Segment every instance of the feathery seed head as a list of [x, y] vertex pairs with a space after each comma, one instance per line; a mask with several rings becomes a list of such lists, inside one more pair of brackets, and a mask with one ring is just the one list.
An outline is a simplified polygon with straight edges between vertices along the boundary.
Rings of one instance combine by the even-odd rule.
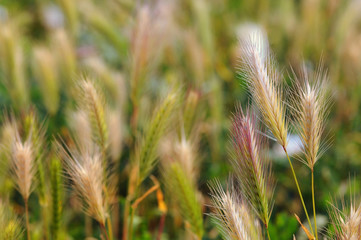
[[57, 112], [59, 105], [60, 98], [58, 78], [57, 75], [57, 67], [55, 59], [50, 49], [43, 46], [35, 47], [33, 51], [34, 57], [33, 69], [42, 92], [43, 102], [48, 112], [53, 115]]
[[136, 154], [136, 160], [135, 164], [139, 166], [139, 182], [142, 182], [149, 174], [157, 162], [158, 156], [158, 146], [161, 138], [170, 125], [170, 120], [178, 104], [179, 96], [177, 92], [171, 91], [167, 96], [154, 114], [154, 115], [147, 128], [143, 138], [142, 138], [138, 144], [138, 148]]
[[298, 83], [299, 91], [299, 95], [294, 104], [295, 105], [298, 131], [301, 138], [306, 159], [305, 163], [311, 170], [324, 150], [321, 138], [324, 131], [325, 120], [328, 108], [328, 101], [326, 94], [327, 88], [324, 81], [326, 79], [326, 75], [320, 70], [314, 77], [314, 81], [311, 83], [309, 79], [307, 71], [304, 66], [302, 76], [303, 82]]
[[92, 134], [96, 143], [101, 147], [103, 152], [108, 146], [108, 128], [106, 120], [106, 115], [105, 102], [101, 92], [95, 86], [93, 82], [87, 79], [83, 79], [79, 84], [79, 88], [81, 92], [80, 107], [87, 112], [89, 117], [92, 129]]
[[36, 171], [35, 168], [35, 159], [33, 149], [33, 145], [30, 140], [32, 138], [28, 138], [28, 140], [23, 143], [20, 138], [19, 134], [17, 134], [16, 140], [13, 145], [12, 150], [12, 173], [14, 181], [20, 193], [25, 200], [28, 199], [32, 191], [33, 183], [33, 179]]
[[232, 163], [236, 172], [237, 178], [241, 186], [241, 190], [243, 194], [247, 199], [256, 212], [258, 216], [267, 227], [271, 212], [271, 208], [269, 200], [273, 193], [273, 188], [271, 178], [270, 162], [268, 160], [261, 152], [263, 147], [260, 137], [256, 132], [255, 115], [248, 113], [244, 115], [241, 108], [239, 107], [233, 119], [233, 124], [231, 136], [232, 146], [233, 144], [232, 159]]
[[265, 123], [279, 143], [285, 148], [287, 145], [287, 123], [285, 119], [285, 110], [282, 103], [281, 94], [278, 86], [279, 82], [279, 75], [276, 71], [269, 49], [267, 38], [259, 29], [251, 32], [248, 36], [240, 39], [241, 55], [241, 64], [240, 69], [243, 74], [250, 89], [251, 94], [262, 114]]
[[211, 214], [224, 238], [230, 240], [251, 240], [262, 239], [261, 229], [259, 223], [250, 210], [246, 204], [241, 198], [232, 184], [230, 189], [225, 192], [219, 182], [215, 181], [211, 186], [212, 203], [215, 211]]
[[165, 138], [161, 143], [160, 152], [161, 150], [160, 156], [161, 155], [162, 164], [165, 167], [170, 164], [177, 162], [182, 168], [189, 179], [196, 183], [199, 171], [199, 167], [197, 161], [198, 159], [196, 149], [196, 140], [192, 139], [187, 139], [183, 136], [179, 141], [178, 137], [174, 136], [176, 134], [169, 134], [169, 136]]
[[332, 205], [329, 209], [329, 213], [331, 221], [332, 226], [334, 231], [330, 233], [332, 238], [336, 240], [354, 240], [361, 239], [361, 205], [356, 206], [356, 201], [351, 201], [349, 209], [347, 209], [344, 205], [341, 210], [336, 207], [338, 206]]
[[106, 209], [107, 206], [103, 190], [103, 185], [105, 180], [103, 174], [104, 172], [100, 153], [96, 149], [92, 152], [88, 150], [84, 150], [80, 152], [77, 150], [72, 150], [61, 148], [61, 153], [64, 157], [66, 170], [72, 181], [76, 193], [79, 198], [82, 199], [84, 212], [88, 215], [92, 217], [101, 224], [104, 225], [107, 214]]
[[195, 184], [192, 181], [186, 174], [181, 165], [177, 162], [173, 162], [164, 168], [164, 173], [163, 180], [166, 186], [168, 192], [171, 199], [175, 201], [180, 210], [180, 213], [185, 221], [189, 224], [191, 230], [200, 240], [204, 233], [203, 224], [203, 219], [201, 205], [199, 201], [198, 194]]

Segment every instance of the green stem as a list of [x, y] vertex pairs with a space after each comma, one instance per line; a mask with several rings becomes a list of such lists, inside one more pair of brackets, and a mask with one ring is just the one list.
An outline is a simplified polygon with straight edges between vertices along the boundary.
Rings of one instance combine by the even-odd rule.
[[106, 222], [107, 220], [107, 225], [109, 237], [109, 240], [113, 240], [113, 236], [112, 225], [111, 221], [110, 216], [108, 216]]
[[106, 240], [110, 240], [106, 229], [104, 224], [101, 224], [100, 222], [100, 227], [102, 231], [104, 236], [106, 239]]
[[134, 214], [135, 210], [133, 207], [131, 210], [131, 217], [129, 225], [129, 236], [128, 240], [132, 240], [133, 234], [133, 226]]
[[271, 238], [269, 232], [269, 225], [268, 224], [270, 223], [264, 223], [266, 229], [267, 235], [267, 239], [270, 240], [271, 240]]
[[26, 224], [27, 236], [27, 240], [30, 240], [31, 239], [30, 235], [30, 231], [29, 218], [28, 203], [28, 199], [25, 199], [25, 210]]
[[285, 152], [291, 168], [294, 180], [298, 190], [299, 196], [301, 200], [304, 210], [306, 216], [308, 221], [308, 223], [310, 227], [311, 233], [314, 235], [313, 229], [311, 223], [307, 210], [307, 209], [304, 202], [301, 190], [299, 186], [299, 185], [296, 174], [295, 173], [292, 162], [291, 161], [285, 146], [283, 146], [284, 152]]
[[130, 208], [130, 201], [128, 196], [125, 201], [124, 211], [123, 220], [123, 231], [122, 240], [128, 240], [128, 219]]
[[314, 173], [313, 168], [311, 169], [312, 173], [312, 197], [313, 209], [315, 229], [315, 234], [316, 240], [318, 240], [317, 227], [316, 215], [315, 200], [314, 184]]

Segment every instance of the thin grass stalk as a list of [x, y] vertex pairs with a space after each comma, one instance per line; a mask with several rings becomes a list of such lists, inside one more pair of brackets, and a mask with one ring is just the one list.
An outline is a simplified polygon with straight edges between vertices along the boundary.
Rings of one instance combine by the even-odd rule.
[[314, 182], [314, 171], [315, 170], [311, 169], [312, 173], [310, 174], [312, 175], [311, 178], [312, 196], [313, 212], [314, 218], [314, 222], [315, 234], [316, 240], [318, 240], [317, 225], [316, 214], [315, 199]]
[[26, 226], [27, 236], [27, 240], [31, 240], [30, 230], [29, 217], [28, 203], [28, 199], [24, 199], [25, 205], [25, 212]]
[[271, 240], [271, 238], [269, 232], [269, 228], [267, 226], [266, 230], [267, 232], [267, 236], [269, 240]]
[[291, 161], [287, 151], [285, 147], [283, 147], [283, 149], [287, 157], [289, 164], [290, 165], [294, 180], [298, 191], [299, 195], [307, 220], [310, 227], [311, 232], [314, 236], [314, 233], [310, 219], [308, 214], [307, 209], [304, 202], [302, 193], [300, 188], [299, 185], [296, 174], [294, 170], [293, 165]]
[[104, 225], [104, 224], [99, 223], [100, 227], [104, 237], [107, 239], [105, 240], [110, 240], [110, 239], [105, 226]]
[[61, 167], [60, 162], [57, 158], [53, 158], [51, 164], [51, 185], [52, 207], [52, 215], [51, 230], [52, 238], [53, 240], [57, 240], [59, 238], [59, 234], [61, 217], [62, 208], [61, 203]]
[[26, 138], [30, 138], [33, 144], [35, 156], [36, 161], [35, 161], [37, 169], [36, 177], [37, 183], [37, 191], [39, 198], [39, 202], [41, 207], [41, 211], [43, 227], [43, 232], [46, 238], [49, 239], [48, 217], [48, 213], [47, 209], [48, 203], [47, 190], [45, 180], [46, 178], [45, 173], [45, 169], [43, 156], [44, 152], [43, 148], [44, 146], [44, 129], [42, 125], [38, 122], [36, 113], [34, 111], [30, 111], [28, 115], [25, 118], [24, 124], [25, 136]]

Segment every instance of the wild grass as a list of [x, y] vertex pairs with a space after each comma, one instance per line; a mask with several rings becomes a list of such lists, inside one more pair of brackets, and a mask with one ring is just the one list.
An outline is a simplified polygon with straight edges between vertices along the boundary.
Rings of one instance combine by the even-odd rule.
[[[361, 59], [360, 2], [356, 1], [275, 1], [195, 1], [68, 0], [20, 1], [5, 0], [0, 3], [0, 121], [0, 239], [66, 240], [71, 239], [121, 239], [125, 240], [152, 239], [253, 239], [360, 239], [360, 205], [356, 197], [339, 205], [337, 200], [329, 202], [333, 197], [346, 195], [349, 172], [360, 174], [360, 95]], [[329, 136], [335, 135], [335, 145], [330, 146]], [[317, 68], [321, 55], [323, 68]]]

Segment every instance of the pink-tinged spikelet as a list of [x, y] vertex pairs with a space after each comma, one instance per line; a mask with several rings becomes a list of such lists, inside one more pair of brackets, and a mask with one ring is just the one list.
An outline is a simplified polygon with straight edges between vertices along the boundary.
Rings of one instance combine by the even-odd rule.
[[266, 157], [261, 153], [263, 145], [259, 134], [256, 133], [255, 115], [248, 113], [245, 116], [240, 107], [239, 107], [233, 118], [233, 123], [231, 135], [231, 139], [233, 147], [231, 157], [232, 155], [232, 163], [242, 192], [266, 227], [268, 227], [268, 224], [271, 212], [271, 205], [269, 200], [272, 196], [273, 192], [273, 188], [271, 178], [271, 170], [270, 163]]
[[262, 239], [261, 229], [259, 223], [248, 207], [246, 203], [241, 200], [241, 198], [233, 186], [225, 191], [224, 191], [222, 187], [218, 181], [217, 181], [211, 185], [212, 204], [214, 208], [214, 213], [210, 214], [217, 224], [220, 231], [225, 239], [234, 240], [255, 240]]
[[33, 179], [36, 172], [35, 163], [34, 148], [31, 141], [31, 136], [24, 143], [20, 138], [19, 133], [17, 133], [16, 138], [13, 144], [12, 149], [12, 174], [13, 178], [18, 190], [24, 199], [26, 201], [27, 201], [33, 189], [33, 183], [34, 179]]
[[326, 74], [320, 70], [313, 77], [312, 82], [310, 82], [306, 68], [303, 66], [302, 73], [302, 82], [298, 82], [299, 97], [295, 99], [294, 108], [296, 111], [298, 131], [302, 141], [304, 153], [306, 158], [305, 164], [311, 169], [312, 169], [322, 153], [324, 152], [324, 146], [321, 141], [321, 138], [324, 131], [325, 119], [328, 111], [328, 100], [326, 94], [327, 89], [325, 85]]
[[261, 112], [265, 123], [279, 143], [285, 148], [287, 145], [287, 123], [285, 120], [285, 110], [282, 101], [281, 93], [278, 86], [280, 75], [276, 72], [269, 49], [267, 38], [261, 30], [256, 29], [256, 30], [250, 32], [248, 36], [240, 38], [240, 52], [241, 56], [240, 60], [241, 62], [240, 66], [241, 74], [243, 74], [253, 98]]
[[105, 194], [103, 190], [104, 178], [104, 172], [101, 157], [102, 157], [99, 151], [93, 150], [94, 151], [85, 150], [81, 152], [77, 150], [71, 150], [62, 148], [61, 153], [64, 158], [65, 165], [67, 173], [68, 173], [73, 184], [74, 189], [78, 197], [82, 200], [84, 212], [98, 221], [100, 225], [104, 226], [107, 215], [106, 208]]

